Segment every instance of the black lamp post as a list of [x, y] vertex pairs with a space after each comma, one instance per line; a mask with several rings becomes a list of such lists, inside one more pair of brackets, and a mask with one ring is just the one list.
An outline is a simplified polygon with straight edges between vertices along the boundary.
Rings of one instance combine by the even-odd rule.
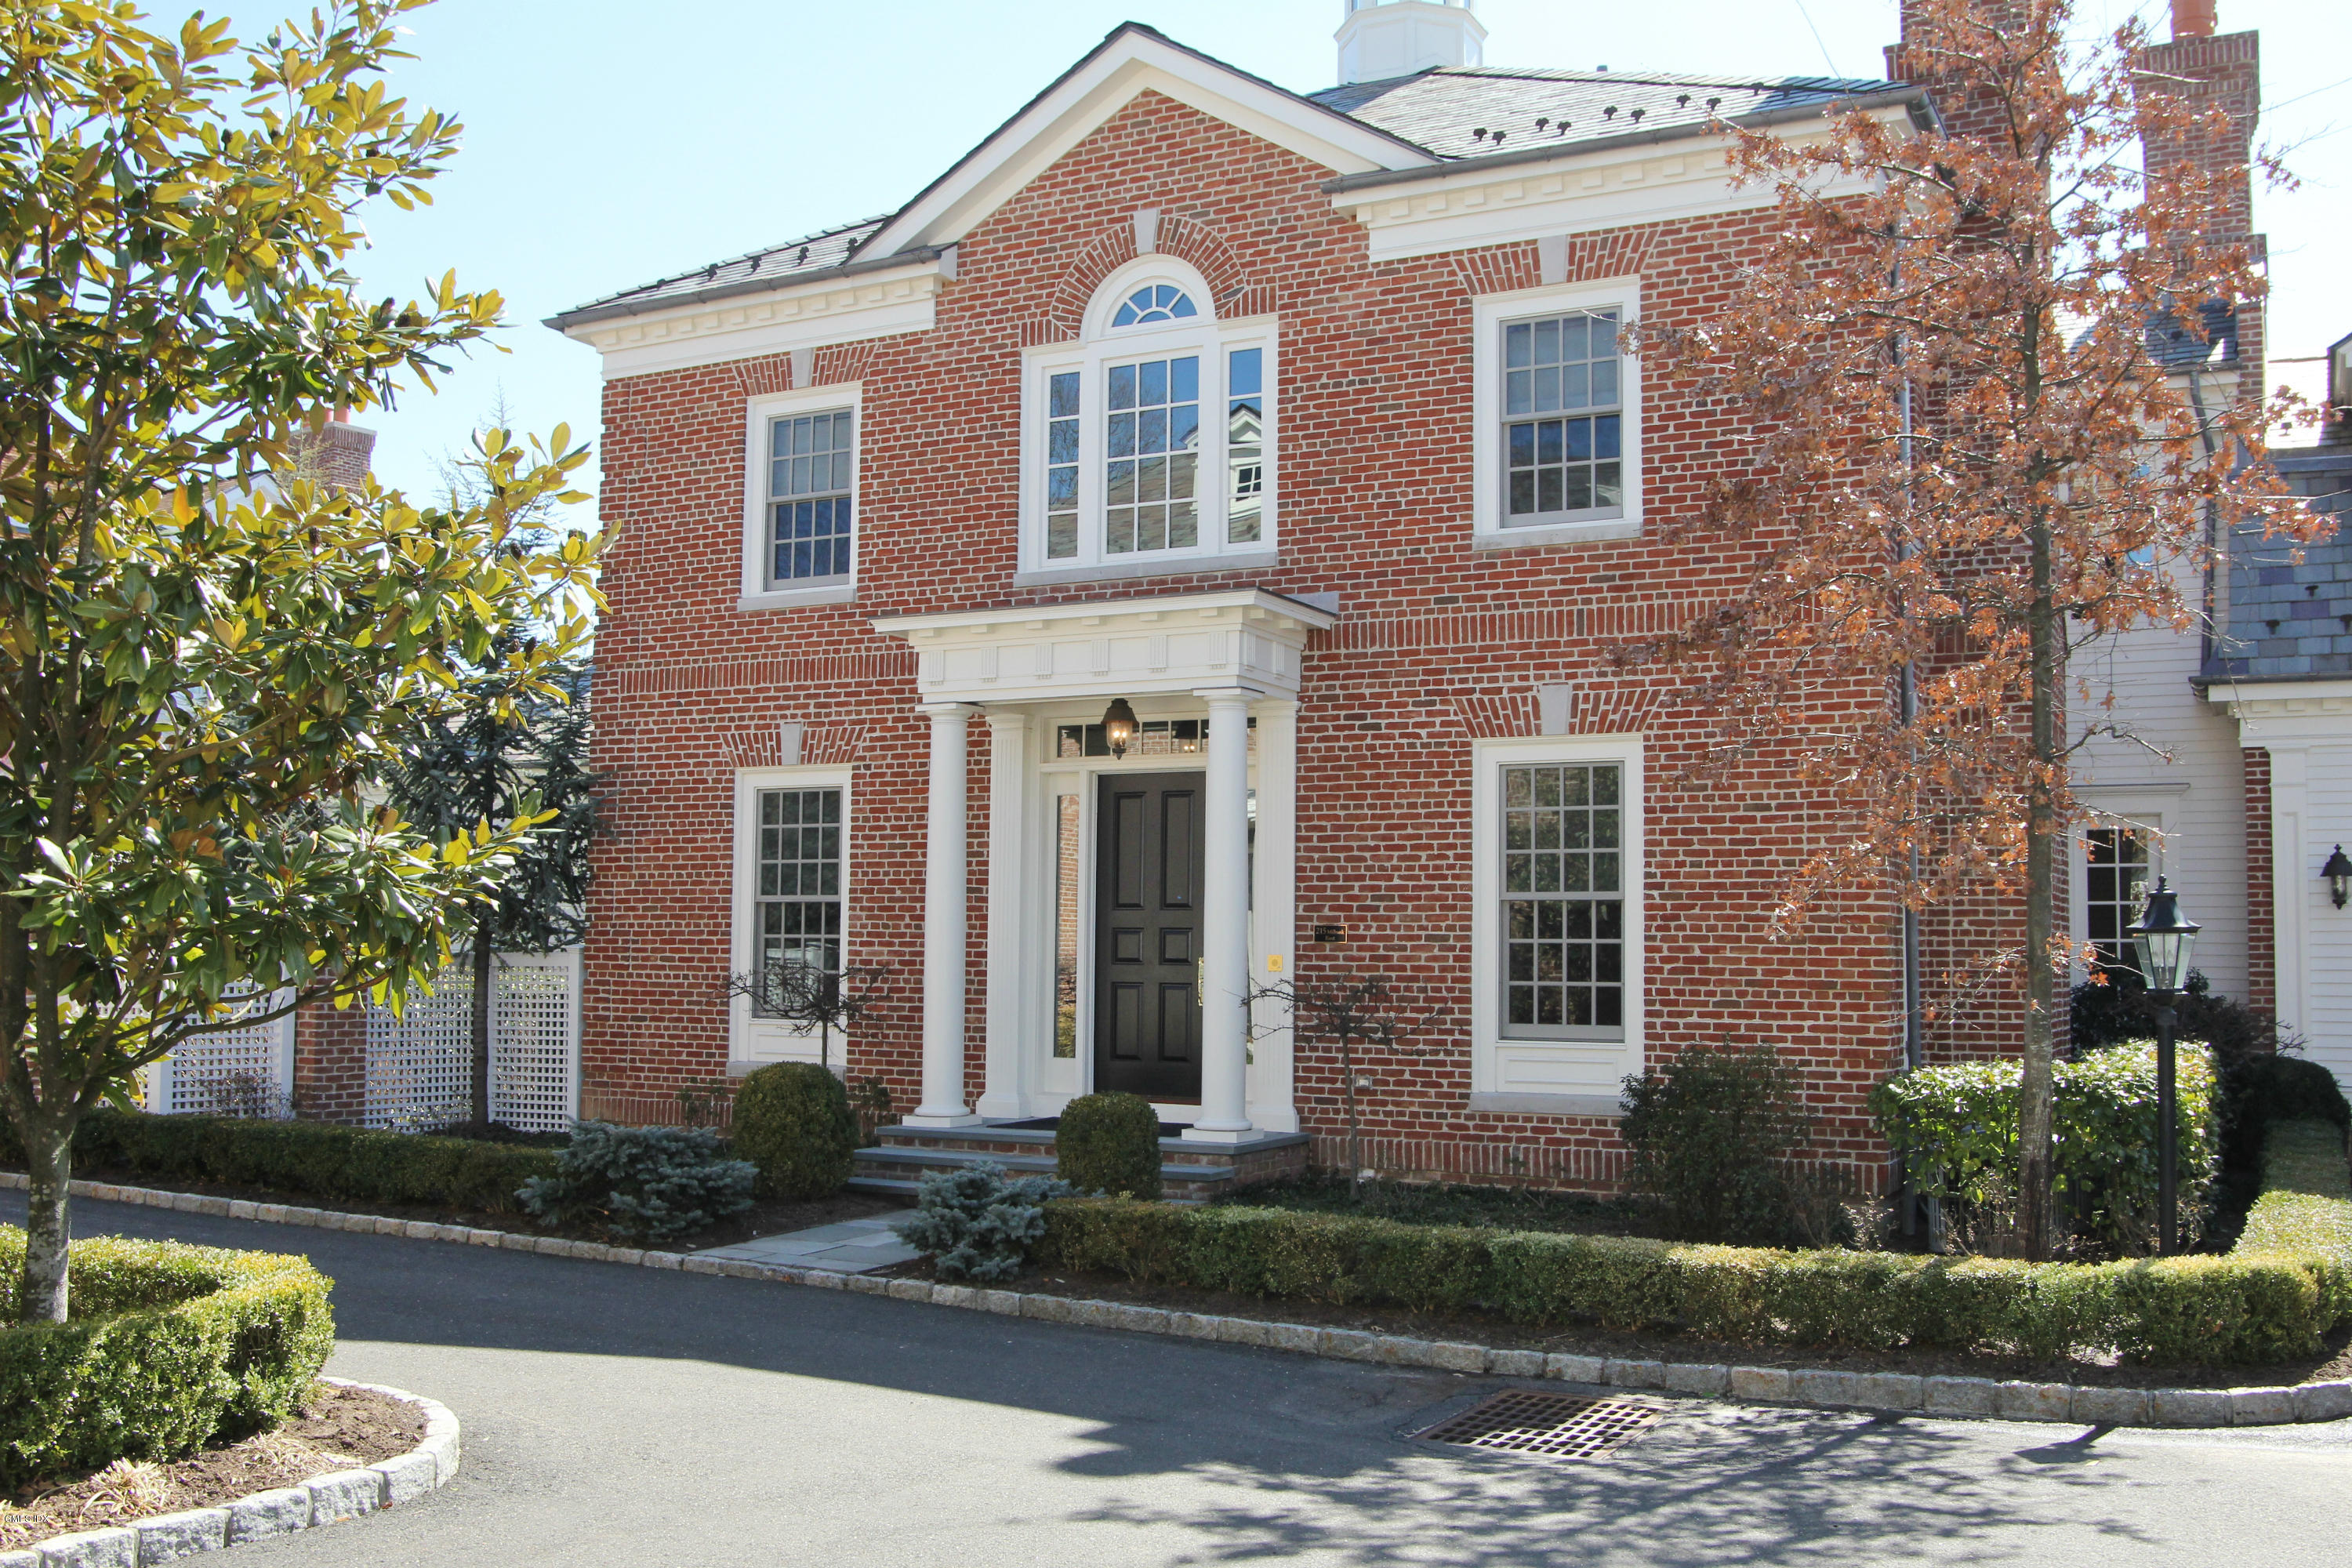
[[2149, 894], [2140, 921], [2130, 929], [2147, 991], [2156, 1000], [2158, 1034], [2159, 1250], [2168, 1256], [2177, 1250], [2177, 1109], [2173, 998], [2184, 989], [2191, 949], [2200, 926], [2180, 917], [2177, 895], [2161, 877], [2157, 889]]

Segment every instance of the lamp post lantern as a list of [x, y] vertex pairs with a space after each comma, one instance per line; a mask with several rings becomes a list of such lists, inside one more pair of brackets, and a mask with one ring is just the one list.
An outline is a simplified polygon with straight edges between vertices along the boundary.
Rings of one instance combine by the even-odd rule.
[[2140, 920], [2130, 930], [2147, 991], [2156, 999], [2158, 1037], [2159, 1247], [2164, 1255], [2177, 1251], [2177, 1108], [2173, 998], [2184, 989], [2193, 942], [2201, 927], [2179, 915], [2177, 895], [2161, 877], [2156, 889], [2149, 893]]

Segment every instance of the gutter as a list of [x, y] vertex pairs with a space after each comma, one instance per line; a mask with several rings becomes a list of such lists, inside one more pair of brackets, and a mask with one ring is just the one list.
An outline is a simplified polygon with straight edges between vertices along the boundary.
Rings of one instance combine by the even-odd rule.
[[1941, 122], [1927, 88], [1913, 84], [1901, 84], [1886, 89], [1816, 103], [1597, 138], [1450, 161], [1432, 168], [1373, 172], [1337, 177], [1319, 185], [1323, 194], [1333, 195], [1465, 174], [1481, 174], [1493, 171], [1640, 146], [1654, 145], [1719, 132], [1719, 127], [1757, 128], [1818, 119], [1840, 110], [1867, 110], [1894, 106], [1908, 107], [1913, 123], [1923, 132], [1937, 129]]
[[607, 321], [710, 303], [748, 295], [777, 292], [803, 285], [822, 283], [895, 268], [934, 264], [949, 259], [954, 247], [923, 247], [867, 258], [856, 258], [826, 268], [762, 279], [747, 278], [642, 300], [625, 300], [587, 306], [543, 319], [542, 325], [567, 334], [574, 328]]

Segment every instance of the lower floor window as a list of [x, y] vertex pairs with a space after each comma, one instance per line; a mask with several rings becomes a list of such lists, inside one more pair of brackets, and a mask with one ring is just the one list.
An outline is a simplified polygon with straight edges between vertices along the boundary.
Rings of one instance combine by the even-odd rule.
[[1621, 1027], [1623, 1023], [1624, 872], [1622, 863], [1622, 771], [1615, 763], [1507, 765], [1503, 771], [1503, 929], [1505, 961], [1503, 1024], [1510, 1033], [1538, 1035], [1550, 1029]]
[[2085, 936], [2100, 966], [2109, 972], [2138, 973], [2137, 957], [2128, 931], [2138, 918], [2151, 875], [2148, 835], [2137, 827], [2092, 827], [2084, 833], [2087, 864], [2085, 873]]
[[[842, 908], [842, 790], [835, 788], [760, 790], [755, 895], [755, 960], [763, 994], [793, 968], [837, 973], [841, 968]], [[774, 1016], [772, 1007], [755, 1004], [755, 1015]]]

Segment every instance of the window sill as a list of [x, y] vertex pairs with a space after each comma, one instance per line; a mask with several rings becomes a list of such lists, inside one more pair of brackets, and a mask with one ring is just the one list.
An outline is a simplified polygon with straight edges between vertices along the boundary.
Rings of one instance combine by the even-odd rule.
[[1640, 538], [1643, 531], [1639, 518], [1623, 518], [1477, 531], [1474, 539], [1475, 550], [1506, 550]]
[[1280, 565], [1279, 549], [1265, 549], [1203, 556], [1125, 560], [1076, 565], [1037, 568], [1015, 572], [1014, 586], [1033, 586], [1148, 577], [1195, 575], [1246, 570], [1268, 570]]
[[739, 613], [786, 609], [806, 605], [845, 604], [855, 602], [855, 586], [846, 582], [799, 589], [766, 591], [740, 595], [737, 603]]
[[1473, 1093], [1469, 1096], [1467, 1108], [1472, 1113], [1480, 1112], [1594, 1117], [1622, 1119], [1624, 1113], [1622, 1101], [1615, 1097], [1539, 1093]]

